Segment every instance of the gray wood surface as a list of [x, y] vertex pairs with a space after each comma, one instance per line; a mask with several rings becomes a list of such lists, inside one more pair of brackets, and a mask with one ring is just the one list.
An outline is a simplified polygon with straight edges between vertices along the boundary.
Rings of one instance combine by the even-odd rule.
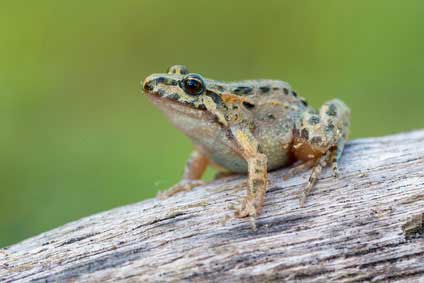
[[149, 282], [174, 281], [216, 282], [233, 281], [360, 282], [364, 281], [391, 282], [424, 282], [424, 130], [392, 136], [354, 140], [348, 144], [340, 165], [341, 176], [336, 180], [329, 169], [324, 170], [319, 182], [303, 208], [299, 207], [297, 194], [306, 183], [310, 173], [306, 172], [287, 181], [281, 179], [287, 169], [271, 173], [265, 208], [257, 222], [258, 230], [253, 232], [248, 221], [228, 218], [231, 214], [229, 207], [244, 194], [245, 177], [239, 176], [219, 180], [164, 201], [152, 199], [87, 217], [0, 250], [0, 281], [81, 281], [85, 282], [122, 281]]

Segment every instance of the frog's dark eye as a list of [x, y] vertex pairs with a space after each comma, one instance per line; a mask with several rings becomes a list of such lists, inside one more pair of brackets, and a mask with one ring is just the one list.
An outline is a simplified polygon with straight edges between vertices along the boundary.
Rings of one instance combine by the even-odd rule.
[[181, 82], [181, 86], [186, 93], [190, 95], [199, 95], [203, 93], [205, 89], [205, 84], [201, 76], [197, 74], [188, 74]]

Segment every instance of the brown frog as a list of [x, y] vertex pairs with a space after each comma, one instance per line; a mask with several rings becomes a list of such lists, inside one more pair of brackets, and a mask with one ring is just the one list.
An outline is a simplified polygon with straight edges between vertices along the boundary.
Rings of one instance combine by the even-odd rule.
[[348, 137], [350, 122], [350, 110], [342, 101], [335, 99], [327, 102], [317, 111], [309, 107], [305, 99], [298, 96], [288, 83], [275, 80], [252, 80], [227, 83], [205, 78], [198, 74], [190, 73], [185, 66], [176, 65], [169, 68], [167, 73], [152, 74], [143, 81], [144, 92], [153, 103], [162, 110], [172, 123], [193, 141], [194, 149], [186, 165], [182, 180], [167, 191], [159, 193], [159, 198], [166, 198], [178, 192], [187, 191], [203, 183], [201, 178], [208, 165], [218, 167], [223, 172], [248, 173], [248, 187], [247, 194], [241, 201], [235, 213], [236, 218], [250, 217], [253, 223], [263, 207], [265, 194], [267, 189], [267, 172], [286, 166], [293, 165], [288, 175], [293, 175], [307, 169], [312, 168], [311, 176], [300, 197], [301, 207], [317, 180], [323, 167], [331, 165], [336, 176], [338, 172], [337, 165]]

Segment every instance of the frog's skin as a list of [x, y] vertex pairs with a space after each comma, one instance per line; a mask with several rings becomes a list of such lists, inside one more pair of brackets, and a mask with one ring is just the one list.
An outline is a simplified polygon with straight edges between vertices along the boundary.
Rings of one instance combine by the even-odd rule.
[[168, 197], [180, 191], [187, 191], [202, 183], [201, 178], [208, 165], [218, 166], [223, 171], [238, 173], [248, 173], [249, 186], [246, 197], [241, 201], [240, 206], [236, 211], [236, 217], [250, 217], [253, 221], [261, 211], [267, 186], [267, 172], [282, 167], [296, 163], [300, 164], [290, 169], [289, 176], [312, 167], [311, 177], [300, 197], [301, 205], [317, 180], [322, 168], [331, 164], [336, 175], [337, 171], [337, 164], [348, 136], [350, 120], [350, 109], [341, 101], [336, 99], [326, 102], [318, 112], [309, 106], [303, 98], [299, 97], [287, 82], [272, 80], [256, 80], [227, 83], [204, 78], [197, 74], [190, 74], [185, 66], [178, 65], [170, 67], [167, 73], [152, 74], [143, 81], [144, 92], [153, 103], [162, 110], [175, 126], [192, 139], [195, 148], [186, 166], [182, 181], [167, 191], [161, 193], [159, 197]]

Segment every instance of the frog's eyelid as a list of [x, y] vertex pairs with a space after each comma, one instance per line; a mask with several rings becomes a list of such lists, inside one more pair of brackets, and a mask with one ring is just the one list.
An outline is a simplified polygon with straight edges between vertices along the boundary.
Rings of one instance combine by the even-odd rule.
[[185, 75], [189, 73], [189, 71], [187, 67], [183, 65], [174, 65], [170, 67], [169, 67], [167, 71], [168, 74], [174, 74]]

